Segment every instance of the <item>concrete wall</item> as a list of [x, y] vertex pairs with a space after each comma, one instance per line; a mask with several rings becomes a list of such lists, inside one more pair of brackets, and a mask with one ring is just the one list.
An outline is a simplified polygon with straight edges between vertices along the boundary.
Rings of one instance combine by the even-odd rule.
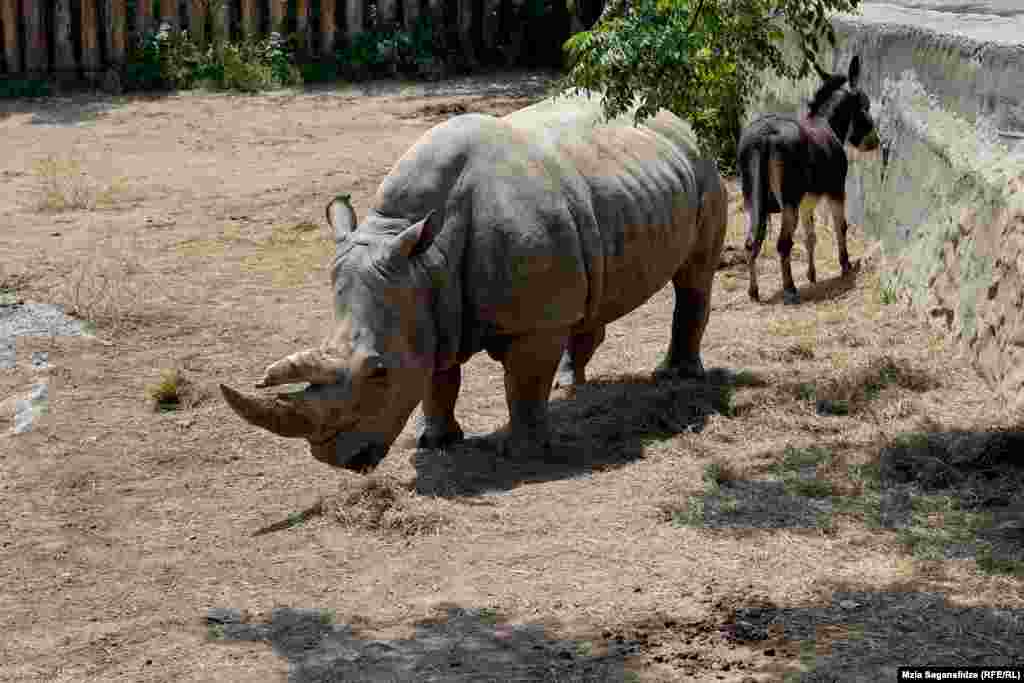
[[[951, 340], [966, 352], [982, 375], [1020, 410], [1024, 410], [1024, 147], [1011, 151], [1017, 138], [1004, 134], [1024, 126], [1024, 48], [939, 33], [923, 26], [880, 21], [876, 13], [872, 18], [835, 18], [838, 44], [829, 61], [844, 72], [853, 54], [860, 54], [865, 66], [864, 81], [884, 143], [886, 160], [852, 160], [848, 189], [849, 219], [883, 242], [885, 257], [883, 280], [904, 301], [948, 331]], [[796, 84], [768, 78], [754, 108], [759, 111], [799, 111], [818, 83], [815, 78]]]

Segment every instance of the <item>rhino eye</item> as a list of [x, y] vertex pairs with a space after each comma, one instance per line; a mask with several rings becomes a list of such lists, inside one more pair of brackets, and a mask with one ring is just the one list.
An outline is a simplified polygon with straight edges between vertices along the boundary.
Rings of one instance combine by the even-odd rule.
[[382, 358], [380, 357], [375, 357], [370, 361], [369, 366], [370, 371], [367, 377], [371, 380], [382, 380], [386, 378], [388, 373], [388, 370]]

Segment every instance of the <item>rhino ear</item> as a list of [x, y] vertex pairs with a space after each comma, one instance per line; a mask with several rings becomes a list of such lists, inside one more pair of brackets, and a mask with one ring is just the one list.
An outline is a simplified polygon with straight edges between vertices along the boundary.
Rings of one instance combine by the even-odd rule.
[[851, 88], [856, 88], [859, 79], [861, 68], [861, 63], [859, 55], [855, 55], [852, 59], [849, 67], [848, 76], [848, 83]]
[[404, 230], [395, 238], [394, 247], [397, 253], [406, 258], [411, 258], [424, 252], [433, 242], [439, 231], [439, 227], [436, 212], [431, 210], [423, 219]]
[[352, 232], [357, 228], [358, 220], [350, 199], [350, 195], [337, 195], [326, 207], [326, 218], [334, 233], [335, 242], [341, 242]]

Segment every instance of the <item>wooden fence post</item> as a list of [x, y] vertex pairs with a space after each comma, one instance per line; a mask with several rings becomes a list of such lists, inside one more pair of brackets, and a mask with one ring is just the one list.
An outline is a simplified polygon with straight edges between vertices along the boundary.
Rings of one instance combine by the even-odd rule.
[[404, 18], [403, 16], [405, 30], [411, 33], [417, 21], [421, 15], [421, 0], [406, 0], [404, 7]]
[[500, 23], [500, 8], [502, 0], [484, 0], [482, 9], [483, 13], [482, 22], [482, 44], [486, 52], [492, 53], [496, 50], [497, 46]]
[[240, 27], [243, 38], [247, 40], [255, 39], [258, 28], [258, 8], [255, 0], [241, 0], [241, 25]]
[[208, 0], [208, 4], [211, 22], [211, 39], [218, 43], [226, 41], [230, 38], [229, 13], [229, 9], [228, 0]]
[[270, 32], [277, 32], [284, 36], [286, 32], [284, 24], [286, 5], [286, 0], [270, 0]]
[[321, 0], [321, 29], [320, 52], [321, 57], [330, 59], [334, 56], [336, 45], [336, 14], [337, 0]]
[[396, 0], [377, 0], [377, 17], [378, 26], [382, 26], [391, 27], [397, 20], [397, 14], [398, 8]]
[[429, 13], [432, 24], [433, 36], [435, 48], [444, 44], [446, 34], [445, 15], [444, 8], [445, 4], [445, 0], [427, 0], [427, 9]]
[[53, 4], [53, 29], [54, 53], [54, 71], [61, 80], [73, 77], [74, 73], [77, 69], [77, 65], [74, 50], [70, 0], [55, 0]]
[[87, 79], [94, 82], [100, 69], [100, 56], [98, 42], [97, 6], [95, 0], [81, 0], [80, 32], [81, 52], [81, 65]]
[[177, 29], [181, 28], [179, 12], [179, 5], [178, 0], [161, 0], [160, 7], [161, 12], [160, 23], [167, 22], [173, 29]]
[[345, 4], [346, 32], [346, 37], [349, 43], [358, 35], [365, 31], [365, 16], [363, 0], [344, 0]]
[[471, 68], [475, 67], [477, 63], [474, 46], [473, 35], [473, 18], [474, 6], [477, 0], [455, 0], [457, 11], [457, 24], [459, 40], [463, 59], [467, 67]]
[[309, 54], [311, 50], [311, 42], [309, 32], [309, 11], [308, 0], [294, 0], [296, 8], [296, 32], [299, 36], [300, 42], [299, 50], [300, 54], [300, 58], [306, 58]]
[[0, 0], [0, 20], [3, 24], [4, 53], [8, 75], [18, 74], [22, 72], [21, 48], [18, 29], [18, 14], [17, 0]]
[[25, 66], [27, 72], [37, 77], [48, 71], [48, 32], [45, 17], [46, 13], [45, 6], [42, 2], [27, 3], [25, 20], [26, 36]]
[[205, 26], [206, 20], [207, 0], [191, 0], [189, 5], [188, 30], [196, 45], [203, 46], [205, 43]]
[[108, 29], [106, 35], [106, 51], [107, 59], [114, 64], [121, 64], [125, 61], [126, 51], [126, 0], [103, 0], [103, 17], [107, 24]]
[[137, 37], [141, 37], [151, 30], [153, 14], [153, 4], [154, 0], [137, 0], [136, 5], [136, 11], [135, 34]]

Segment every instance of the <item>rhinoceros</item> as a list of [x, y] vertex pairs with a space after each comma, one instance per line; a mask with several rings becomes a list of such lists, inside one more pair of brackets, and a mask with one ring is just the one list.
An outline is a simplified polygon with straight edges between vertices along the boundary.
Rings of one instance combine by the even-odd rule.
[[638, 308], [671, 279], [675, 296], [670, 346], [655, 375], [702, 377], [700, 345], [708, 321], [713, 278], [723, 245], [727, 219], [727, 194], [715, 163], [699, 152], [689, 126], [665, 110], [638, 126], [629, 114], [606, 121], [598, 97], [563, 94], [500, 118], [476, 113], [457, 116], [430, 129], [398, 160], [380, 186], [361, 223], [346, 196], [333, 199], [325, 210], [336, 244], [331, 273], [336, 322], [319, 347], [298, 351], [270, 365], [256, 387], [308, 382], [306, 388], [272, 397], [243, 393], [221, 384], [224, 399], [244, 420], [282, 436], [307, 438], [314, 458], [336, 467], [367, 472], [379, 465], [420, 401], [423, 413], [417, 444], [428, 449], [446, 446], [464, 437], [453, 411], [461, 385], [461, 365], [481, 349], [502, 363], [510, 424], [503, 450], [557, 456], [550, 448], [547, 403], [557, 370], [561, 385], [585, 382], [585, 366], [604, 337], [605, 325]]

